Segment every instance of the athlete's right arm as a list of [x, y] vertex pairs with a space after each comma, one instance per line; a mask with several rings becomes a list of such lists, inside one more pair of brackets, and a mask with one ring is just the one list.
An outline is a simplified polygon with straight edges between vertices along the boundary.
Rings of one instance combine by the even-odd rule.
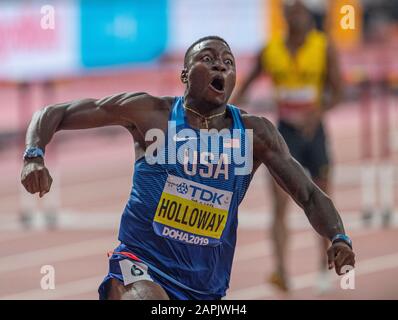
[[[101, 99], [86, 99], [52, 105], [46, 107], [36, 112], [33, 116], [26, 134], [26, 147], [38, 147], [45, 151], [45, 147], [51, 140], [55, 133], [60, 130], [92, 128], [113, 125], [119, 125], [124, 126], [135, 125], [143, 120], [150, 110], [154, 110], [159, 102], [160, 98], [156, 98], [144, 93], [121, 93]], [[50, 190], [52, 180], [46, 167], [45, 167], [43, 158], [39, 157], [25, 160], [21, 176], [21, 181], [27, 191], [33, 194], [39, 192], [40, 198]]]
[[234, 94], [230, 102], [236, 105], [237, 105], [241, 104], [243, 99], [247, 92], [247, 91], [256, 78], [258, 78], [263, 70], [262, 63], [262, 53], [264, 49], [262, 49], [257, 56], [256, 59], [255, 63], [250, 72], [247, 76]]

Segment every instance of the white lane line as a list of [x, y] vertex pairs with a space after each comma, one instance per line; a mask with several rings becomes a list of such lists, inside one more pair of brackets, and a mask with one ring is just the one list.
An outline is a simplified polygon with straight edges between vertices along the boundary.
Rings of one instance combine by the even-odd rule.
[[[238, 245], [235, 254], [234, 263], [265, 257], [273, 254], [272, 239], [265, 239], [257, 242], [242, 245]], [[289, 237], [289, 251], [293, 251], [299, 249], [309, 248], [314, 246], [318, 243], [320, 238], [317, 235], [314, 230], [309, 229], [309, 230], [298, 234], [294, 234]], [[363, 228], [361, 221], [356, 221], [349, 224], [348, 228], [346, 224], [346, 232], [353, 238], [369, 235], [373, 233], [380, 232], [380, 228], [376, 225], [371, 226], [368, 228]], [[395, 227], [398, 225], [397, 220], [394, 220], [391, 227]]]
[[[88, 255], [105, 254], [107, 250], [113, 249], [117, 245], [116, 236], [91, 240], [58, 246], [6, 256], [0, 257], [0, 273], [18, 270], [42, 264], [50, 264], [55, 262], [84, 257]], [[272, 244], [270, 239], [237, 247], [235, 261], [245, 261], [263, 257], [272, 254]], [[291, 241], [292, 245], [291, 249], [300, 249], [310, 247], [316, 244], [316, 237], [314, 231], [308, 231], [297, 235], [293, 235]], [[364, 234], [368, 234], [379, 230], [375, 227], [368, 229], [359, 229], [361, 226], [359, 222], [350, 228], [349, 234], [354, 237]]]
[[[241, 262], [263, 257], [272, 255], [273, 253], [272, 240], [268, 239], [269, 240], [257, 241], [254, 243], [238, 246], [237, 246], [235, 258], [233, 263]], [[290, 240], [291, 245], [289, 248], [289, 250], [299, 249], [307, 247], [313, 247], [316, 243], [316, 237], [314, 232], [305, 232], [297, 235], [293, 235]]]
[[[126, 192], [122, 191], [131, 189], [131, 178], [127, 178], [122, 176], [114, 177], [101, 178], [93, 180], [74, 183], [59, 186], [58, 192], [65, 196], [62, 198], [75, 199], [77, 203], [81, 203], [81, 200], [77, 201], [83, 194], [86, 201], [92, 201], [98, 199], [102, 199], [118, 197], [126, 195]], [[43, 201], [38, 199], [37, 195], [31, 195], [24, 190], [14, 193], [1, 195], [1, 189], [0, 191], [0, 198], [3, 203], [9, 205], [9, 207], [13, 206], [20, 196], [20, 192], [23, 192], [25, 196], [32, 198], [33, 201]], [[98, 185], [107, 186], [103, 188], [98, 188]], [[56, 181], [60, 183], [60, 179]]]
[[[56, 231], [75, 230], [115, 230], [119, 227], [122, 210], [117, 214], [111, 211], [98, 213], [90, 212], [80, 212], [65, 209], [56, 213], [57, 222], [57, 227]], [[7, 218], [9, 217], [8, 221], [1, 224], [0, 231], [13, 232], [25, 232], [25, 227], [20, 222], [16, 214], [8, 214]], [[45, 217], [41, 211], [35, 211], [31, 213], [31, 222], [30, 226], [32, 230], [36, 232], [40, 231], [47, 230], [47, 225]], [[3, 241], [0, 235], [0, 242]]]
[[[68, 210], [64, 209], [58, 213], [57, 217], [58, 221], [58, 230], [79, 230], [83, 229], [100, 230], [115, 230], [119, 227], [121, 213], [111, 211], [107, 212], [88, 212]], [[262, 211], [252, 211], [242, 209], [239, 214], [239, 230], [265, 230], [269, 228], [272, 222], [272, 214], [266, 210]], [[288, 216], [287, 223], [290, 230], [310, 230], [312, 229], [308, 220], [303, 212], [298, 210], [292, 210]], [[361, 214], [357, 211], [345, 211], [340, 213], [347, 229], [362, 227]], [[9, 221], [0, 225], [0, 230], [11, 231], [24, 231], [15, 214], [8, 214]], [[35, 212], [32, 217], [35, 230], [44, 230], [46, 226], [44, 218], [40, 212]], [[381, 225], [381, 214], [375, 212], [373, 224]], [[398, 212], [393, 212], [392, 225], [398, 226]]]
[[[13, 300], [36, 299], [62, 299], [67, 297], [71, 297], [82, 294], [95, 293], [103, 278], [102, 276], [96, 276], [66, 283], [56, 286], [55, 290], [46, 290], [36, 289], [10, 295], [1, 296], [0, 300]], [[382, 256], [361, 261], [355, 270], [355, 276], [361, 276], [381, 271], [398, 268], [398, 253]], [[264, 284], [260, 285], [233, 291], [227, 295], [227, 300], [238, 300], [263, 299], [272, 297], [274, 290], [270, 285]], [[312, 272], [298, 276], [292, 278], [292, 290], [295, 291], [309, 288], [314, 286], [318, 272]], [[339, 279], [336, 275], [332, 282], [338, 282], [340, 278]]]
[[[355, 272], [355, 277], [396, 268], [398, 268], [398, 252], [393, 254], [381, 256], [360, 261], [356, 267]], [[259, 285], [253, 286], [246, 288], [231, 291], [227, 296], [227, 299], [232, 300], [240, 300], [263, 299], [271, 297], [274, 291], [271, 285], [265, 284], [261, 284]], [[316, 284], [317, 272], [311, 272], [298, 276], [292, 277], [291, 281], [292, 285], [292, 291], [295, 291], [313, 287]], [[331, 281], [335, 282], [339, 281], [341, 278], [336, 275]]]
[[[61, 261], [98, 254], [105, 254], [107, 250], [111, 249], [116, 246], [115, 238], [111, 237], [85, 241], [73, 244], [57, 246], [45, 249], [38, 250], [31, 252], [17, 254], [0, 258], [0, 272], [14, 271], [37, 265]], [[266, 256], [270, 254], [270, 240], [258, 242], [238, 247], [237, 255], [235, 261], [243, 261]], [[297, 249], [309, 247], [315, 245], [316, 241], [315, 233], [311, 231], [292, 236], [292, 248]], [[354, 237], [371, 233], [380, 230], [374, 226], [369, 229], [358, 230], [350, 234]], [[312, 281], [314, 275], [305, 275], [300, 277], [298, 283], [302, 283], [307, 284]], [[264, 293], [264, 286], [260, 285], [258, 290]], [[87, 288], [91, 288], [93, 281], [88, 283]], [[355, 229], [359, 229], [360, 224], [358, 223]], [[372, 264], [367, 267], [372, 269]], [[266, 286], [266, 290], [271, 289]], [[393, 264], [395, 267], [395, 260]]]
[[0, 273], [13, 271], [44, 264], [51, 264], [56, 262], [79, 258], [100, 254], [106, 255], [107, 251], [111, 250], [117, 246], [116, 239], [113, 237], [107, 237], [105, 238], [101, 238], [79, 242], [60, 246], [54, 246], [49, 248], [32, 251], [6, 256], [2, 256], [0, 259]]
[[36, 235], [34, 234], [39, 234], [39, 232], [35, 231], [26, 231], [26, 230], [24, 231], [19, 233], [11, 232], [7, 234], [5, 234], [3, 233], [0, 238], [0, 244], [4, 242], [18, 240], [32, 236]]
[[[0, 257], [0, 273], [18, 270], [42, 264], [46, 264], [83, 257], [88, 255], [105, 254], [107, 250], [113, 249], [117, 244], [116, 238], [111, 237], [97, 239], [63, 245], [32, 251], [20, 253], [14, 255], [4, 256]], [[235, 261], [245, 261], [266, 256], [272, 254], [272, 243], [270, 239], [237, 247]], [[305, 248], [315, 245], [316, 241], [315, 231], [308, 231], [297, 235], [293, 235], [291, 241], [293, 250]], [[355, 233], [350, 232], [351, 236], [357, 236], [361, 234], [368, 234], [379, 229], [367, 229], [359, 230]], [[360, 227], [359, 223], [356, 228]]]
[[[14, 271], [37, 265], [76, 258], [85, 257], [90, 254], [105, 254], [106, 250], [110, 248], [115, 238], [105, 238], [99, 239], [91, 240], [69, 245], [58, 246], [29, 253], [29, 255], [24, 253], [12, 256], [4, 257], [0, 259], [0, 271]], [[99, 277], [75, 281], [57, 286], [57, 292], [49, 292], [38, 289], [31, 290], [15, 294], [0, 298], [9, 299], [58, 299], [64, 297], [93, 292], [99, 283]], [[263, 241], [238, 247], [234, 263], [265, 257], [272, 253], [270, 240]], [[316, 237], [314, 232], [305, 232], [305, 233], [294, 235], [291, 240], [292, 244], [292, 250], [307, 248], [316, 245]], [[237, 294], [244, 299], [248, 296], [271, 296], [273, 292], [272, 287], [266, 284], [240, 290]], [[318, 273], [311, 273], [296, 278], [294, 284], [294, 288], [302, 288], [313, 285], [316, 277]], [[378, 270], [379, 257], [374, 259], [368, 259], [366, 266], [361, 262], [361, 268], [359, 272], [374, 272]], [[375, 228], [362, 230], [352, 233], [354, 237], [371, 234], [380, 230]], [[389, 263], [394, 266], [398, 262], [387, 255], [384, 262], [385, 266]], [[233, 291], [231, 300], [235, 294]]]
[[0, 300], [40, 300], [61, 299], [65, 297], [72, 297], [80, 294], [91, 293], [89, 292], [95, 293], [98, 287], [102, 281], [105, 275], [103, 275], [70, 282], [60, 285], [56, 285], [54, 290], [49, 290], [35, 289], [15, 294], [8, 295], [4, 296], [0, 296]]
[[[244, 229], [261, 230], [270, 228], [271, 224], [273, 220], [273, 216], [271, 212], [246, 211], [242, 210], [239, 214], [239, 225], [238, 230]], [[303, 211], [299, 210], [292, 210], [287, 217], [287, 225], [290, 230], [311, 230], [312, 228], [308, 220]], [[346, 229], [359, 228], [363, 228], [363, 223], [361, 219], [361, 213], [358, 211], [345, 211], [340, 212], [344, 225]], [[382, 226], [382, 218], [380, 212], [375, 212], [372, 223], [375, 225]], [[391, 226], [398, 226], [398, 211], [394, 211], [392, 215]]]
[[[89, 190], [97, 190], [90, 195], [96, 196], [98, 194], [97, 189], [98, 184], [111, 184], [118, 188], [127, 184], [131, 187], [131, 176], [133, 172], [129, 167], [125, 166], [125, 160], [121, 160], [117, 157], [118, 163], [112, 163], [112, 167], [107, 165], [109, 162], [102, 163], [94, 170], [84, 175], [83, 179], [91, 179], [87, 181], [80, 181], [83, 176], [74, 174], [76, 171], [71, 169], [67, 170], [58, 170], [61, 176], [58, 180], [67, 181], [67, 184], [62, 184], [62, 193], [72, 191], [74, 195], [80, 188], [85, 194]], [[332, 178], [335, 184], [351, 184], [360, 180], [360, 164], [337, 164], [333, 169], [333, 174]], [[15, 182], [15, 172], [20, 170], [20, 168], [9, 168], [11, 169], [2, 171], [2, 178], [5, 183], [0, 186], [0, 198], [6, 197], [15, 196], [15, 195], [8, 195], [9, 188], [1, 188]], [[264, 188], [268, 187], [270, 176], [266, 168], [262, 166], [256, 173], [251, 184], [259, 184], [264, 185]], [[115, 164], [117, 168], [126, 167], [126, 171], [129, 175], [127, 178], [125, 174], [125, 171], [119, 170], [115, 172]], [[98, 167], [108, 174], [105, 176], [98, 175]], [[104, 188], [104, 191], [108, 196], [110, 188]], [[113, 175], [109, 175], [109, 172], [115, 173]]]
[[[105, 239], [91, 240], [70, 245], [56, 247], [32, 252], [32, 256], [37, 260], [33, 261], [24, 254], [7, 257], [0, 259], [0, 271], [4, 260], [13, 264], [8, 266], [8, 272], [12, 268], [16, 270], [42, 263], [50, 256], [52, 262], [87, 256], [88, 254], [87, 249], [91, 254], [104, 253], [102, 246], [109, 248], [109, 244], [114, 240], [113, 238]], [[100, 276], [71, 282], [57, 286], [55, 292], [52, 290], [47, 291], [36, 289], [11, 295], [0, 297], [0, 299], [58, 299], [70, 296], [94, 292], [102, 279]], [[355, 270], [357, 275], [365, 274], [385, 269], [398, 267], [398, 254], [392, 255], [374, 258], [360, 262], [360, 268]], [[237, 256], [234, 262], [243, 261], [266, 256], [271, 253], [270, 249], [270, 240], [238, 247], [240, 252]], [[229, 299], [255, 299], [263, 297], [272, 296], [273, 292], [273, 288], [266, 284], [256, 286], [231, 292], [228, 296]], [[313, 233], [308, 232], [301, 234], [295, 235], [292, 240], [292, 250], [314, 246], [316, 237]], [[292, 287], [294, 291], [314, 285], [317, 274], [316, 272], [303, 275], [293, 278]], [[375, 229], [364, 229], [355, 233], [355, 237], [368, 234], [379, 230]]]

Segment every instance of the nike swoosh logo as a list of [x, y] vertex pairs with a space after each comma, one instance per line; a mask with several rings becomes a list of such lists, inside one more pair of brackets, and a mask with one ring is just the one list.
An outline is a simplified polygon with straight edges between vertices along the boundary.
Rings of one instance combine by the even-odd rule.
[[193, 140], [198, 140], [198, 137], [177, 137], [177, 135], [174, 135], [173, 140], [176, 142], [186, 141]]

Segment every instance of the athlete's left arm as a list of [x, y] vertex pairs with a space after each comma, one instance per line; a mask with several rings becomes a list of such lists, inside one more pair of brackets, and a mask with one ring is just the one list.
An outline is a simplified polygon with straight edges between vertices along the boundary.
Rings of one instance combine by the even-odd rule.
[[326, 65], [325, 82], [325, 91], [327, 94], [323, 102], [323, 111], [329, 110], [335, 106], [341, 101], [342, 95], [343, 81], [340, 69], [340, 65], [337, 51], [334, 45], [329, 39], [327, 49]]
[[[254, 159], [265, 164], [276, 181], [294, 200], [304, 211], [309, 221], [315, 230], [322, 236], [331, 240], [338, 234], [345, 234], [343, 223], [331, 199], [315, 185], [311, 179], [306, 174], [302, 166], [292, 157], [284, 140], [272, 123], [262, 117], [250, 116], [245, 116], [246, 128], [253, 128], [254, 144]], [[354, 254], [349, 246], [341, 242], [336, 242], [328, 251], [329, 269], [335, 267], [337, 273], [342, 275], [341, 268], [346, 265], [355, 266]]]

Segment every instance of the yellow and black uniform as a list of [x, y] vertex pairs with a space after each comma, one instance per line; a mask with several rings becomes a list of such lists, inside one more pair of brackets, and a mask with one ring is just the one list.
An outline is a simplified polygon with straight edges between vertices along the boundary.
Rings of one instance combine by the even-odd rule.
[[301, 164], [309, 170], [313, 178], [320, 177], [322, 169], [329, 164], [325, 133], [321, 123], [315, 134], [310, 140], [304, 136], [300, 128], [304, 128], [307, 118], [320, 107], [324, 88], [327, 63], [327, 39], [324, 33], [314, 29], [308, 33], [302, 46], [298, 48], [294, 56], [287, 48], [283, 37], [276, 37], [272, 38], [261, 54], [261, 61], [263, 69], [272, 79], [275, 91], [275, 99], [277, 106], [279, 119], [278, 128], [288, 145], [291, 153]]

